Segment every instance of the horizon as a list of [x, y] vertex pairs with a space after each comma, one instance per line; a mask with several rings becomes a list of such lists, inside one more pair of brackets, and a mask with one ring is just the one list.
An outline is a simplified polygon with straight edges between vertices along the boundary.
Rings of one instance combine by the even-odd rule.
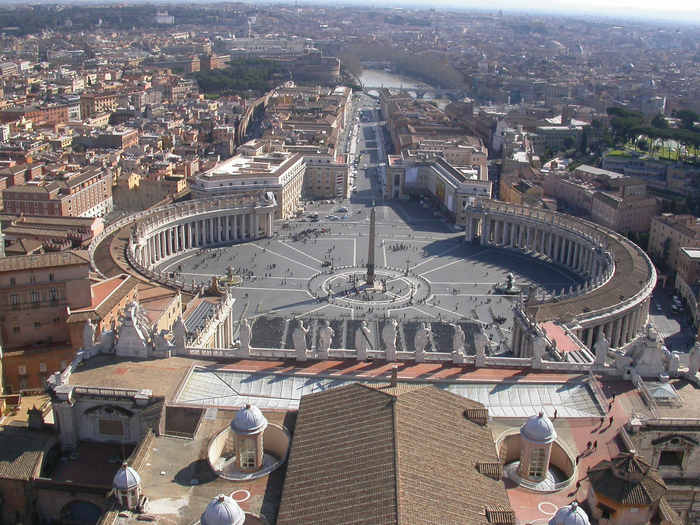
[[[534, 6], [528, 6], [514, 0], [503, 0], [499, 3], [488, 8], [473, 0], [456, 5], [451, 0], [432, 0], [428, 2], [417, 0], [345, 0], [334, 5], [326, 0], [280, 0], [248, 1], [212, 0], [204, 4], [237, 3], [256, 6], [264, 6], [269, 5], [346, 7], [383, 8], [398, 8], [427, 10], [432, 9], [467, 12], [495, 13], [501, 11], [506, 15], [529, 14], [535, 16], [591, 17], [618, 21], [637, 21], [656, 22], [662, 24], [676, 23], [683, 26], [700, 26], [700, 7], [687, 0], [683, 0], [658, 8], [658, 3], [648, 0], [635, 0], [634, 5], [630, 5], [630, 0], [592, 0], [583, 5], [575, 0], [545, 0]], [[168, 2], [155, 2], [148, 0], [109, 0], [96, 2], [92, 0], [36, 0], [32, 1], [0, 0], [0, 7], [14, 7], [40, 5], [90, 5], [94, 6], [150, 4], [154, 6], [181, 5], [203, 5], [189, 0], [172, 0]]]

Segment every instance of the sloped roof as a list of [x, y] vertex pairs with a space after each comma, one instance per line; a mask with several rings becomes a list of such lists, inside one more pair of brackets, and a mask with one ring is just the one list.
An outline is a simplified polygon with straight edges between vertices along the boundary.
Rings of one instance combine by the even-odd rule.
[[513, 515], [503, 483], [480, 473], [477, 466], [481, 462], [499, 463], [490, 430], [467, 419], [464, 414], [467, 409], [484, 409], [483, 405], [428, 385], [400, 385], [396, 387], [354, 384], [302, 397], [291, 451], [285, 485], [277, 521], [278, 525], [302, 524], [311, 525], [371, 523], [375, 525], [488, 524], [487, 510], [501, 522]]
[[0, 272], [6, 271], [34, 269], [58, 267], [79, 264], [89, 264], [89, 257], [86, 251], [78, 250], [63, 252], [54, 252], [50, 253], [33, 255], [8, 257], [0, 259]]
[[667, 487], [658, 472], [647, 463], [644, 458], [634, 453], [623, 453], [613, 458], [609, 461], [602, 461], [589, 470], [588, 475], [592, 489], [598, 494], [623, 505], [652, 505], [661, 499], [667, 491]]
[[0, 479], [18, 480], [27, 481], [38, 475], [44, 454], [56, 441], [56, 435], [51, 433], [31, 430], [25, 427], [0, 426]]

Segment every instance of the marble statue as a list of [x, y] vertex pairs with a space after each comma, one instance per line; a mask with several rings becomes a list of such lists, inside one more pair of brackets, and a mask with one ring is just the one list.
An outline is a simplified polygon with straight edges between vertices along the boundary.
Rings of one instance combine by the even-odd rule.
[[600, 330], [598, 334], [597, 340], [594, 345], [595, 360], [595, 364], [600, 365], [604, 365], [606, 360], [607, 353], [609, 348], [609, 341], [605, 337], [604, 331]]
[[239, 330], [240, 342], [241, 357], [250, 358], [250, 344], [252, 337], [252, 330], [246, 318], [242, 318]]
[[86, 320], [83, 331], [83, 347], [86, 349], [91, 350], [95, 348], [95, 327], [90, 320]]
[[100, 334], [98, 338], [98, 342], [97, 346], [104, 352], [109, 352], [113, 350], [114, 342], [114, 331], [112, 330], [104, 329]]
[[690, 375], [696, 375], [700, 369], [700, 342], [696, 342], [691, 350], [689, 354], [689, 358], [688, 371]]
[[453, 352], [461, 353], [464, 347], [465, 338], [465, 334], [463, 330], [460, 325], [454, 324], [450, 324], [454, 328], [453, 341]]
[[398, 322], [392, 318], [384, 326], [382, 330], [382, 339], [386, 347], [386, 357], [387, 361], [395, 361], [397, 352], [396, 348], [397, 330]]
[[367, 326], [366, 321], [362, 320], [360, 327], [356, 330], [355, 337], [355, 346], [357, 353], [357, 359], [361, 361], [366, 360], [367, 356], [367, 350], [371, 340], [370, 338], [371, 332]]
[[414, 342], [415, 356], [416, 362], [423, 362], [424, 360], [425, 349], [428, 343], [429, 339], [430, 329], [430, 325], [425, 323], [421, 323], [420, 327], [416, 333], [414, 338]]
[[319, 352], [327, 357], [331, 345], [332, 339], [335, 333], [329, 324], [328, 321], [324, 321], [319, 331]]
[[295, 350], [297, 354], [297, 360], [302, 361], [306, 360], [307, 343], [306, 338], [307, 333], [308, 335], [309, 329], [304, 327], [303, 320], [299, 319], [298, 321], [298, 325], [292, 333], [292, 337]]
[[163, 330], [159, 333], [154, 329], [151, 338], [155, 352], [159, 353], [164, 353], [170, 351], [173, 347], [172, 343], [166, 339], [166, 335], [168, 335], [168, 330]]
[[481, 325], [479, 331], [474, 336], [474, 342], [476, 353], [476, 360], [475, 362], [477, 366], [485, 366], [485, 359], [487, 354], [487, 350], [489, 346], [489, 339], [486, 333], [483, 325]]
[[178, 315], [178, 316], [172, 328], [173, 336], [173, 343], [175, 348], [179, 348], [184, 349], [186, 345], [186, 328], [183, 320], [182, 315]]

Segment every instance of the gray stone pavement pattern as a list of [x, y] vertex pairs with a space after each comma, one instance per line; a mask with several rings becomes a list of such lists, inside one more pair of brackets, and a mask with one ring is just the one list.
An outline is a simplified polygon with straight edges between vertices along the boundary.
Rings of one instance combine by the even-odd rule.
[[[351, 319], [382, 318], [389, 313], [398, 319], [431, 318], [437, 320], [470, 319], [491, 323], [494, 317], [506, 317], [500, 333], [493, 328], [486, 331], [497, 342], [499, 337], [507, 338], [512, 328], [512, 297], [493, 295], [493, 286], [504, 282], [508, 273], [513, 273], [517, 283], [557, 293], [582, 283], [582, 279], [566, 269], [525, 254], [463, 242], [463, 233], [454, 231], [417, 202], [377, 204], [377, 266], [393, 268], [402, 275], [406, 270], [430, 284], [432, 296], [423, 303], [396, 308], [388, 297], [377, 297], [352, 305], [323, 302], [309, 292], [309, 282], [318, 273], [331, 271], [324, 261], [332, 262], [335, 271], [362, 275], [368, 252], [369, 211], [373, 200], [356, 197], [349, 202], [310, 205], [307, 212], [317, 211], [322, 220], [315, 223], [292, 220], [288, 229], [283, 228], [283, 221], [276, 221], [277, 232], [273, 238], [214, 248], [203, 251], [192, 250], [162, 261], [158, 267], [165, 272], [180, 272], [178, 276], [204, 284], [214, 276], [223, 276], [230, 265], [246, 277], [241, 286], [233, 288], [235, 319], [273, 314], [294, 317], [311, 314], [333, 319], [343, 316]], [[348, 206], [348, 219], [333, 221], [323, 218], [342, 205]], [[406, 294], [399, 277], [387, 283], [387, 292]]]

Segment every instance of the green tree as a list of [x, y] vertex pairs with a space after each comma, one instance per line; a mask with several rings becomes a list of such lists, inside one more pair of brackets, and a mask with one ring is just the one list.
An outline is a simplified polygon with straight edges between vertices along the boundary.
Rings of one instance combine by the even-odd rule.
[[568, 136], [564, 138], [563, 144], [565, 149], [568, 150], [573, 148], [575, 144], [575, 138], [572, 136]]
[[668, 127], [668, 123], [664, 116], [660, 113], [657, 113], [651, 120], [651, 125], [654, 127], [661, 129], [667, 129]]
[[676, 112], [675, 115], [680, 121], [680, 127], [692, 131], [694, 128], [696, 121], [700, 120], [700, 115], [693, 111], [685, 109]]

